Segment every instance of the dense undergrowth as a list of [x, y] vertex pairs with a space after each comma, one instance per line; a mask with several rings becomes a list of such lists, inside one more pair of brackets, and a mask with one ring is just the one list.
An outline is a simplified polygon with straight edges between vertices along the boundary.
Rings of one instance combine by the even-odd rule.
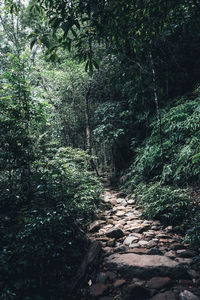
[[1, 290], [0, 295], [0, 299], [54, 299], [58, 297], [60, 299], [66, 299], [69, 291], [70, 283], [82, 260], [83, 255], [87, 250], [88, 245], [82, 230], [93, 216], [99, 197], [101, 190], [101, 186], [99, 182], [88, 169], [88, 162], [89, 156], [83, 151], [77, 149], [65, 148], [58, 148], [47, 152], [44, 158], [34, 162], [31, 168], [31, 177], [32, 193], [26, 200], [18, 182], [18, 173], [12, 181], [16, 183], [14, 195], [5, 194], [5, 186], [1, 183], [1, 195], [3, 196], [0, 203], [2, 213], [1, 218], [1, 249], [0, 254], [1, 274], [4, 281], [0, 283]]
[[[200, 248], [200, 235], [199, 230], [200, 222], [199, 215], [200, 211], [199, 202], [199, 192], [198, 187], [200, 180], [200, 161], [199, 157], [200, 149], [200, 104], [199, 89], [191, 96], [182, 98], [177, 100], [176, 105], [166, 108], [162, 111], [162, 128], [163, 156], [161, 153], [157, 123], [153, 121], [151, 125], [152, 132], [149, 138], [147, 138], [139, 148], [135, 149], [136, 154], [135, 158], [126, 175], [126, 181], [123, 185], [122, 190], [126, 191], [130, 194], [133, 193], [137, 196], [138, 203], [144, 210], [144, 215], [149, 218], [155, 218], [160, 220], [165, 224], [173, 225], [177, 229], [182, 231], [185, 235], [185, 240], [189, 242], [193, 247]], [[196, 191], [197, 199], [192, 196], [193, 191]]]

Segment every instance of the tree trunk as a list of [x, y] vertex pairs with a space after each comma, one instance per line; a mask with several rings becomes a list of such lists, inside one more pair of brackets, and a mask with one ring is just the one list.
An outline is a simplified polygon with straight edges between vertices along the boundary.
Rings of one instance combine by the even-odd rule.
[[91, 131], [90, 127], [89, 110], [89, 99], [91, 88], [91, 87], [90, 85], [86, 93], [85, 100], [85, 114], [86, 130], [86, 147], [89, 153], [90, 155], [91, 153]]
[[155, 68], [153, 60], [152, 54], [151, 52], [149, 53], [151, 68], [152, 73], [153, 87], [154, 99], [156, 107], [157, 115], [158, 124], [159, 132], [160, 143], [161, 155], [163, 158], [163, 148], [162, 131], [162, 123], [160, 109], [159, 107], [158, 94], [156, 86], [156, 77]]
[[[89, 155], [93, 154], [92, 153], [91, 138], [90, 117], [89, 104], [89, 99], [91, 90], [91, 86], [89, 82], [89, 86], [88, 89], [86, 93], [85, 100], [85, 114], [86, 136], [86, 148], [88, 151]], [[98, 177], [99, 175], [99, 171], [98, 173], [97, 167], [93, 159], [91, 157], [90, 162], [92, 167], [95, 171], [97, 175]]]

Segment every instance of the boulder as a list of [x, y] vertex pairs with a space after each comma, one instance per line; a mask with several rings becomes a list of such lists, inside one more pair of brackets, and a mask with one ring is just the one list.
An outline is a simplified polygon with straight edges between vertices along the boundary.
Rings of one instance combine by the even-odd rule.
[[141, 255], [133, 253], [126, 253], [124, 254], [113, 254], [105, 258], [104, 262], [107, 267], [114, 269], [120, 272], [125, 277], [130, 278], [134, 277], [143, 278], [151, 278], [154, 276], [159, 276], [164, 277], [168, 276], [174, 278], [184, 278], [188, 276], [187, 272], [183, 266], [177, 262], [172, 260], [168, 257], [156, 255]]

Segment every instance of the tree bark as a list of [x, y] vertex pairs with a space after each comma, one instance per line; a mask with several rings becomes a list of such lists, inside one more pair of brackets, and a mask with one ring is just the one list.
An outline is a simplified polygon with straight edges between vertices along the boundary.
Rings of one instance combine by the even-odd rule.
[[89, 98], [91, 90], [91, 87], [90, 84], [86, 93], [85, 100], [85, 119], [86, 125], [85, 123], [86, 127], [86, 148], [88, 151], [90, 155], [91, 153], [91, 132], [90, 125], [89, 108]]
[[162, 131], [162, 122], [160, 110], [158, 96], [158, 94], [156, 86], [156, 75], [154, 63], [151, 51], [149, 54], [151, 67], [152, 74], [153, 86], [154, 99], [156, 107], [157, 115], [158, 124], [159, 132], [160, 143], [161, 155], [163, 158], [163, 148]]
[[[90, 107], [89, 100], [91, 90], [91, 86], [89, 82], [89, 86], [88, 89], [86, 93], [85, 100], [85, 113], [86, 137], [86, 148], [88, 151], [89, 155], [92, 155], [92, 151], [91, 136], [90, 118], [90, 114], [89, 107]], [[95, 171], [97, 175], [98, 177], [99, 175], [99, 173], [96, 165], [93, 159], [94, 158], [90, 158], [90, 162], [92, 167]]]

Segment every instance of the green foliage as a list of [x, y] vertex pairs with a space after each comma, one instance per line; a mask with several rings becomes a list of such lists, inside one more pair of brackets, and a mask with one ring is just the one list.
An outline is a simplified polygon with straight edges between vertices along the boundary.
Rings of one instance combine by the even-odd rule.
[[136, 191], [137, 196], [139, 200], [139, 204], [144, 208], [144, 216], [150, 219], [157, 219], [167, 225], [171, 225], [178, 226], [183, 229], [187, 221], [191, 216], [192, 203], [190, 198], [185, 191], [178, 189], [174, 190], [172, 187], [163, 186], [159, 183], [156, 183], [149, 186], [151, 187], [145, 186], [147, 185], [140, 184]]
[[[89, 156], [82, 150], [67, 148], [62, 148], [58, 149], [49, 149], [43, 159], [33, 162], [31, 182], [33, 188], [31, 197], [24, 204], [21, 199], [16, 200], [4, 214], [4, 218], [1, 224], [1, 240], [2, 248], [0, 254], [0, 258], [2, 269], [2, 273], [5, 280], [0, 296], [10, 300], [9, 295], [5, 296], [10, 291], [15, 295], [15, 299], [27, 299], [28, 296], [32, 299], [54, 299], [58, 297], [63, 300], [70, 288], [70, 281], [73, 277], [82, 259], [83, 252], [85, 253], [87, 245], [85, 241], [83, 233], [79, 228], [78, 221], [84, 227], [91, 219], [98, 203], [99, 195], [102, 190], [99, 182], [92, 173], [88, 171], [88, 162]], [[15, 212], [13, 211], [13, 204], [15, 204]]]
[[135, 193], [139, 204], [144, 211], [144, 216], [150, 219], [158, 219], [166, 225], [172, 224], [176, 228], [186, 235], [186, 239], [193, 247], [197, 248], [200, 246], [199, 237], [199, 213], [197, 205], [193, 202], [192, 197], [189, 197], [189, 190], [183, 190], [182, 187], [194, 187], [198, 185], [200, 178], [199, 149], [200, 139], [200, 106], [199, 91], [197, 90], [192, 96], [184, 97], [176, 101], [176, 105], [169, 106], [162, 110], [162, 126], [163, 150], [163, 156], [161, 155], [159, 143], [159, 134], [156, 121], [153, 119], [151, 123], [151, 135], [135, 150], [136, 154], [132, 164], [126, 173], [126, 181], [122, 187], [123, 191], [130, 194]]
[[56, 140], [59, 140], [59, 145], [84, 148], [85, 142], [85, 96], [88, 85], [88, 77], [84, 70], [83, 65], [64, 58], [62, 62], [56, 66], [52, 63], [39, 60], [33, 74], [34, 74], [32, 82], [34, 88], [39, 90], [43, 97], [50, 103], [51, 107], [49, 110], [50, 114], [49, 122], [53, 123], [52, 134]]
[[132, 177], [135, 175], [139, 176], [148, 181], [150, 178], [159, 177], [163, 183], [173, 183], [180, 186], [185, 186], [192, 183], [194, 184], [199, 182], [200, 178], [200, 167], [198, 162], [198, 158], [200, 138], [199, 131], [200, 133], [200, 101], [199, 97], [192, 100], [183, 98], [177, 104], [177, 105], [167, 110], [163, 111], [162, 127], [163, 133], [163, 144], [164, 152], [162, 157], [160, 153], [158, 131], [156, 123], [152, 123], [152, 128], [153, 128], [151, 136], [145, 141], [144, 146], [137, 149], [137, 154], [131, 169], [132, 171]]
[[33, 164], [33, 180], [35, 188], [34, 189], [34, 195], [36, 199], [38, 198], [41, 203], [43, 198], [44, 204], [48, 198], [48, 202], [52, 204], [62, 202], [67, 199], [66, 206], [72, 217], [74, 213], [77, 218], [80, 212], [81, 217], [85, 216], [85, 222], [87, 217], [92, 215], [95, 203], [97, 204], [99, 194], [101, 190], [98, 181], [88, 169], [90, 156], [81, 150], [69, 148], [60, 148], [58, 149], [48, 149], [44, 157], [39, 161], [35, 161]]
[[52, 129], [50, 122], [52, 121], [50, 114], [52, 106], [42, 99], [38, 89], [31, 89], [31, 81], [35, 83], [36, 79], [29, 75], [34, 74], [27, 56], [10, 55], [8, 59], [9, 63], [1, 77], [0, 104], [0, 131], [1, 135], [0, 148], [0, 208], [1, 212], [0, 239], [1, 246], [0, 255], [1, 273], [3, 277], [0, 287], [0, 299], [53, 299], [57, 298], [62, 299], [68, 297], [70, 283], [77, 269], [88, 246], [81, 228], [86, 226], [91, 219], [98, 204], [99, 195], [102, 189], [99, 182], [90, 170], [89, 163], [91, 157], [83, 150], [66, 147], [59, 147], [61, 142]]
[[192, 247], [193, 247], [198, 250], [200, 249], [200, 211], [198, 210], [194, 213], [190, 223], [189, 226], [189, 228], [186, 233], [185, 240], [185, 241], [190, 243]]

